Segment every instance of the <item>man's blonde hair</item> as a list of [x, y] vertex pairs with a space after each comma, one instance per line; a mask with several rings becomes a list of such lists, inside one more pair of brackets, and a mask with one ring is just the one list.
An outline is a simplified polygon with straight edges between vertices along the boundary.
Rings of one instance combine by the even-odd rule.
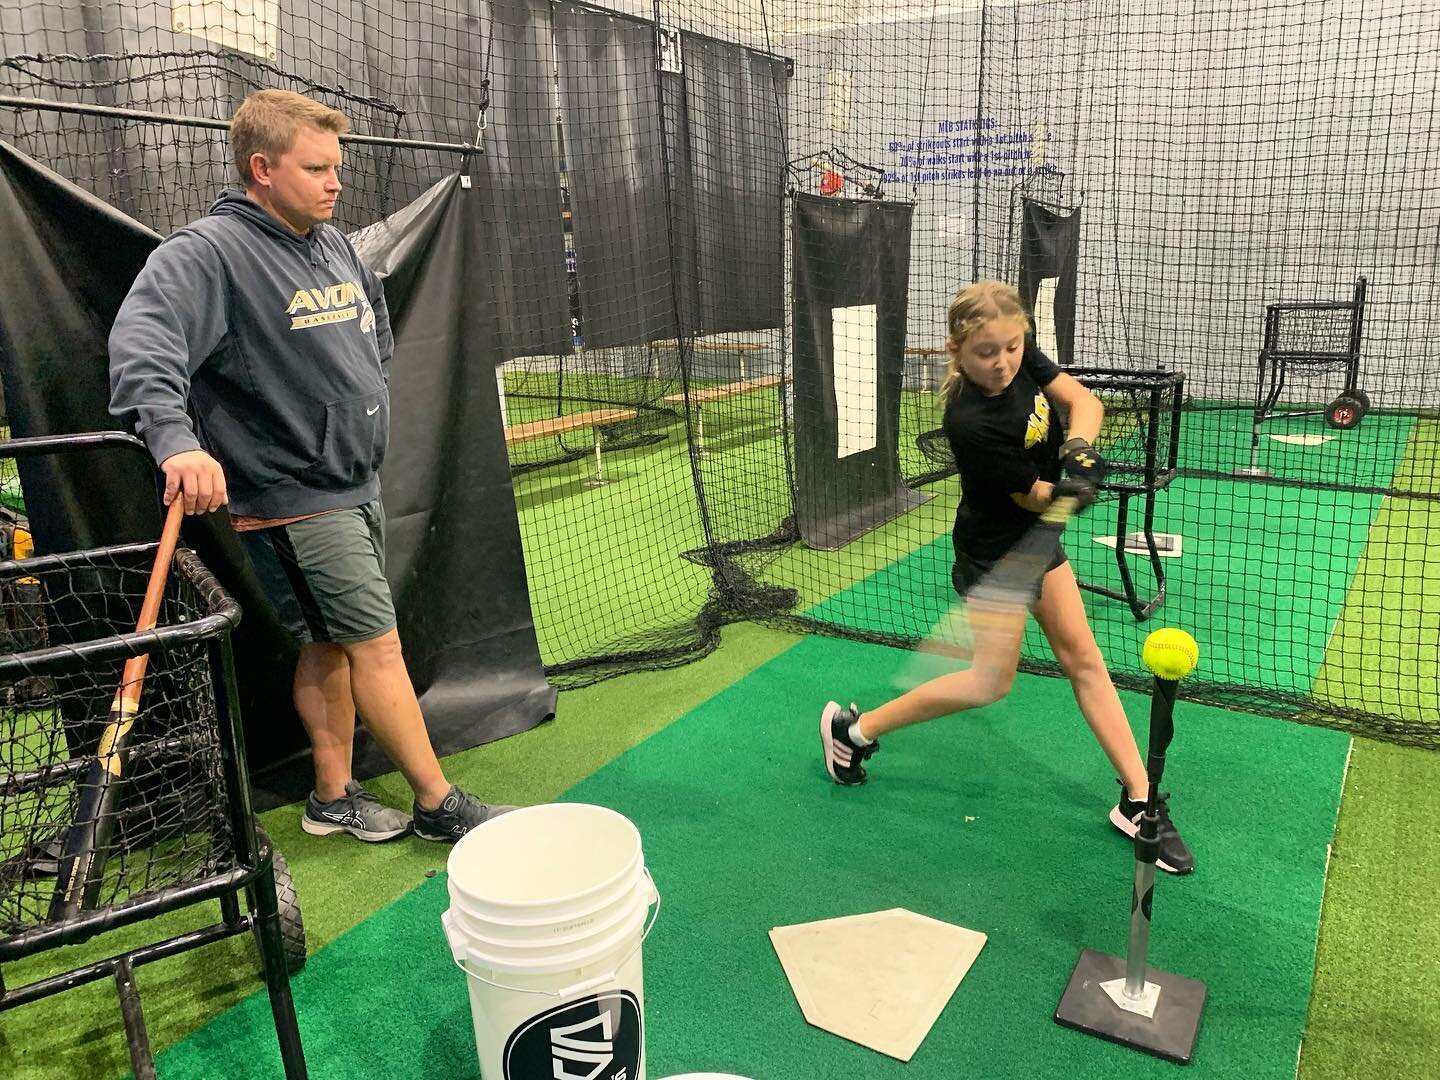
[[294, 92], [276, 89], [264, 89], [249, 95], [236, 111], [231, 121], [230, 144], [234, 163], [242, 181], [247, 188], [254, 183], [249, 161], [254, 153], [263, 153], [273, 161], [289, 150], [300, 126], [309, 126], [340, 135], [349, 131], [349, 121], [343, 113]]
[[942, 402], [947, 405], [963, 384], [964, 376], [959, 364], [960, 348], [968, 337], [987, 323], [998, 318], [1019, 320], [1029, 334], [1031, 325], [1016, 288], [1000, 280], [981, 280], [959, 290], [948, 307], [946, 348], [949, 359], [941, 390]]

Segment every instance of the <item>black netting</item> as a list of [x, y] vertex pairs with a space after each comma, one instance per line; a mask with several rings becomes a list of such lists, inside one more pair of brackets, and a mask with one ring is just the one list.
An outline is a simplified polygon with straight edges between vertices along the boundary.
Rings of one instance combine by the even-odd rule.
[[[5, 620], [0, 666], [0, 938], [22, 943], [25, 933], [86, 911], [117, 908], [207, 880], [236, 866], [230, 797], [222, 771], [223, 737], [215, 697], [224, 685], [209, 645], [224, 626], [199, 627], [183, 641], [171, 638], [151, 651], [132, 727], [115, 757], [105, 752], [115, 731], [107, 721], [127, 660], [119, 635], [134, 631], [153, 562], [153, 548], [138, 546], [7, 564], [0, 584]], [[183, 554], [168, 583], [156, 627], [162, 631], [213, 616], [217, 588], [192, 555]], [[67, 857], [78, 835], [107, 837], [86, 885], [73, 893], [86, 899], [65, 912]], [[118, 794], [104, 822], [80, 812], [103, 764], [113, 763]]]
[[[296, 88], [345, 111], [366, 141], [349, 144], [340, 224], [354, 229], [403, 208], [444, 175], [466, 170], [492, 211], [504, 357], [498, 380], [537, 631], [551, 676], [568, 683], [698, 655], [725, 621], [747, 618], [901, 644], [929, 635], [949, 601], [949, 533], [959, 494], [940, 420], [945, 305], [960, 285], [995, 276], [1022, 286], [1042, 345], [1094, 385], [1110, 409], [1102, 443], [1121, 465], [1105, 498], [1066, 535], [1099, 640], [1119, 680], [1140, 682], [1139, 641], [1161, 623], [1190, 629], [1204, 650], [1188, 694], [1401, 739], [1435, 742], [1440, 614], [1429, 554], [1436, 494], [1437, 339], [1429, 316], [1437, 283], [1436, 78], [1440, 16], [1426, 0], [1145, 3], [1116, 0], [845, 5], [838, 2], [598, 5], [538, 2], [171, 4], [0, 0], [0, 137], [162, 233], [200, 214], [229, 176], [222, 130], [132, 116], [58, 112], [14, 103], [29, 98], [223, 121], [254, 87]], [[845, 266], [824, 305], [797, 288], [812, 256], [790, 210], [799, 194], [832, 199], [831, 229], [879, 202], [909, 212], [905, 283], [876, 292], [895, 251]], [[909, 494], [858, 507], [843, 463], [878, 450]], [[804, 318], [825, 350], [822, 386], [796, 378], [796, 321]], [[796, 507], [831, 509], [840, 546], [806, 545]], [[822, 421], [834, 469], [795, 468]], [[1025, 662], [1046, 669], [1048, 653], [1032, 631]], [[899, 303], [904, 343], [884, 329]], [[1159, 604], [1141, 619], [1128, 594]]]

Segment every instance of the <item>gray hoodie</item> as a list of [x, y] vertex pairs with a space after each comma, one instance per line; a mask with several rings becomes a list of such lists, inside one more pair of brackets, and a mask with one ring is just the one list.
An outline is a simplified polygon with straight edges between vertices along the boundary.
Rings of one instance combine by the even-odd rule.
[[299, 237], [243, 194], [224, 192], [205, 217], [171, 234], [151, 255], [119, 310], [109, 337], [112, 414], [143, 437], [157, 463], [181, 451], [205, 448], [225, 469], [231, 511], [248, 516], [281, 517], [359, 506], [379, 495], [378, 470], [385, 454], [389, 415], [387, 367], [394, 345], [381, 285], [337, 228], [321, 223]]

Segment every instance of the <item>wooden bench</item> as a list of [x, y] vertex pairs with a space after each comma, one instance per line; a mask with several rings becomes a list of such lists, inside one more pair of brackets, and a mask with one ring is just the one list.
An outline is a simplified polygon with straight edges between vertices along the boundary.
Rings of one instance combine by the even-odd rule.
[[[778, 374], [736, 381], [718, 386], [690, 391], [689, 400], [694, 405], [723, 399], [761, 389], [780, 385], [784, 380]], [[681, 404], [686, 401], [686, 395], [682, 392], [668, 395], [663, 399], [666, 403]]]
[[[767, 346], [761, 343], [751, 342], [711, 342], [696, 340], [691, 342], [692, 348], [726, 352], [735, 352], [746, 353], [764, 350]], [[653, 347], [668, 348], [677, 348], [679, 343], [676, 339], [661, 339], [650, 343]]]
[[[734, 381], [721, 385], [691, 391], [688, 397], [689, 404], [695, 407], [696, 417], [695, 439], [697, 453], [703, 455], [707, 454], [704, 444], [703, 431], [703, 404], [749, 393], [753, 391], [782, 385], [790, 380], [779, 375], [768, 375]], [[664, 396], [663, 401], [669, 404], [685, 405], [687, 398], [686, 393], [682, 392]]]
[[[766, 351], [770, 346], [755, 342], [712, 342], [698, 340], [690, 342], [692, 349], [713, 352], [737, 354], [739, 381], [747, 381], [746, 360], [747, 356]], [[650, 343], [652, 347], [658, 348], [679, 349], [679, 342], [674, 339], [662, 339]]]
[[589, 428], [593, 429], [594, 449], [594, 475], [586, 482], [588, 486], [601, 486], [610, 482], [603, 477], [601, 462], [601, 429], [612, 424], [635, 419], [638, 413], [633, 409], [609, 408], [592, 410], [505, 427], [505, 443], [509, 445], [558, 435], [568, 432]]

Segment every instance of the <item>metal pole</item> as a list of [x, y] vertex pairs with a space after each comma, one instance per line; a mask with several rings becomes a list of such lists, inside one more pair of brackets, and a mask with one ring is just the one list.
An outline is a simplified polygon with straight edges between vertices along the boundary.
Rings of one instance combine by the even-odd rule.
[[[189, 127], [228, 130], [230, 121], [108, 106], [5, 95], [0, 95], [0, 107], [46, 111], [103, 117], [141, 122], [161, 123]], [[469, 144], [393, 138], [352, 134], [340, 135], [341, 142], [370, 145], [432, 150], [465, 154], [476, 152], [479, 148]]]
[[[1133, 1001], [1140, 1001], [1144, 996], [1148, 959], [1148, 944], [1150, 935], [1155, 863], [1151, 862], [1137, 862], [1127, 949], [1126, 978], [1124, 988], [1124, 995]], [[1145, 826], [1142, 821], [1142, 833]]]
[[156, 1072], [140, 999], [136, 988], [129, 955], [119, 957], [115, 965], [114, 977], [121, 1004], [122, 1014], [135, 1080], [156, 1080]]
[[1149, 789], [1146, 807], [1136, 839], [1137, 862], [1127, 954], [1125, 997], [1137, 1001], [1144, 998], [1148, 958], [1148, 945], [1151, 925], [1155, 866], [1159, 851], [1157, 806], [1159, 785], [1163, 776], [1166, 752], [1173, 736], [1173, 711], [1178, 685], [1178, 681], [1162, 679], [1157, 676], [1154, 681], [1147, 763]]

